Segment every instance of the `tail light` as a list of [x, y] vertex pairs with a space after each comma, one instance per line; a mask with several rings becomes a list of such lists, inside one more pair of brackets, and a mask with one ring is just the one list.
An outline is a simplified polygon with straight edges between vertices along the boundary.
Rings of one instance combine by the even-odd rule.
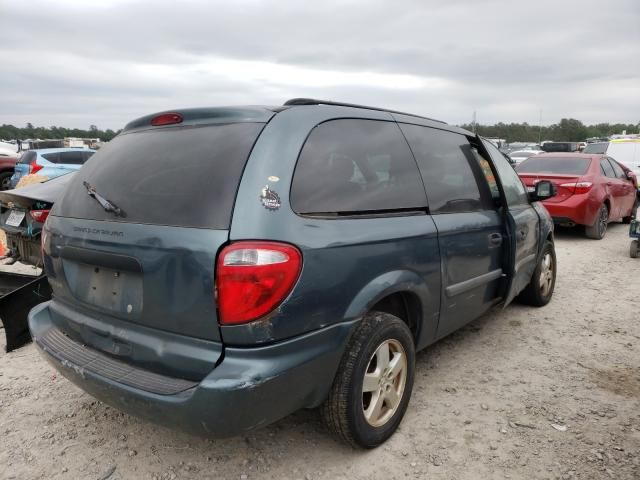
[[216, 270], [216, 289], [220, 323], [228, 325], [247, 323], [262, 317], [271, 312], [285, 299], [292, 289], [300, 274], [303, 259], [299, 250], [291, 245], [273, 242], [264, 242], [242, 241], [230, 245], [224, 248], [218, 258]]
[[43, 166], [38, 164], [37, 163], [34, 159], [29, 165], [29, 174], [34, 174], [43, 168]]
[[30, 217], [37, 222], [44, 223], [48, 217], [50, 210], [33, 210], [31, 211], [30, 212]]
[[171, 112], [162, 114], [156, 116], [151, 119], [151, 126], [159, 126], [175, 124], [181, 123], [183, 121], [183, 117], [180, 113]]
[[579, 182], [575, 183], [570, 183], [560, 184], [560, 186], [571, 190], [573, 194], [583, 194], [589, 192], [592, 186], [592, 182]]

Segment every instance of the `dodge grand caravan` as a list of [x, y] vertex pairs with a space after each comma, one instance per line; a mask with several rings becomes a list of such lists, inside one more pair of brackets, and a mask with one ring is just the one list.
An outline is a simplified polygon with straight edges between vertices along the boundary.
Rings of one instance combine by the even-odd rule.
[[165, 425], [217, 437], [230, 436], [268, 424], [302, 408], [318, 408], [328, 428], [345, 441], [367, 449], [381, 444], [396, 430], [406, 410], [414, 381], [415, 353], [461, 327], [498, 303], [508, 304], [516, 297], [537, 307], [548, 303], [554, 290], [556, 270], [552, 219], [538, 201], [554, 195], [554, 185], [542, 180], [529, 195], [508, 161], [492, 144], [467, 131], [432, 119], [375, 108], [298, 98], [276, 108], [253, 107], [186, 109], [150, 115], [132, 122], [82, 167], [51, 211], [42, 235], [44, 264], [53, 292], [53, 299], [34, 308], [29, 315], [30, 332], [42, 353], [63, 375], [94, 396], [124, 411]]

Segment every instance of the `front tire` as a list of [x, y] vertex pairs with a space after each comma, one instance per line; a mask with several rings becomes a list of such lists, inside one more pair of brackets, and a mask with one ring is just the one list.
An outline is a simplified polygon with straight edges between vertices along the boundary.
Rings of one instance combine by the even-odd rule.
[[521, 302], [530, 305], [540, 307], [548, 304], [551, 299], [554, 292], [557, 266], [554, 246], [551, 241], [546, 241], [543, 247], [543, 251], [539, 262], [535, 269], [530, 282], [518, 297]]
[[406, 324], [400, 319], [388, 313], [374, 311], [366, 315], [361, 321], [351, 338], [344, 354], [329, 394], [321, 408], [321, 416], [328, 429], [342, 440], [356, 447], [373, 448], [387, 440], [397, 429], [406, 411], [412, 391], [415, 367], [415, 348], [412, 335]]
[[638, 248], [638, 239], [635, 239], [631, 241], [630, 248], [630, 257], [633, 258], [638, 258], [638, 253], [639, 255]]
[[594, 224], [590, 226], [586, 226], [585, 231], [586, 235], [588, 238], [600, 240], [604, 237], [607, 229], [609, 217], [609, 210], [606, 204], [603, 204], [600, 209], [596, 217]]

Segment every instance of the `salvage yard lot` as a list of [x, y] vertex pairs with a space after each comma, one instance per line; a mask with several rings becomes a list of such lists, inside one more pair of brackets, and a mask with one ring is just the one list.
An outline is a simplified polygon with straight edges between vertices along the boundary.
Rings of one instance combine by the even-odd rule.
[[103, 479], [140, 479], [212, 478], [241, 479], [267, 478], [314, 479], [428, 478], [439, 479], [593, 478], [638, 479], [640, 474], [640, 260], [629, 259], [627, 225], [612, 224], [603, 241], [586, 240], [579, 232], [568, 230], [557, 232], [558, 277], [554, 297], [549, 306], [539, 309], [514, 304], [505, 310], [498, 308], [418, 355], [413, 396], [401, 428], [386, 444], [373, 451], [356, 451], [337, 442], [323, 430], [315, 411], [302, 411], [263, 429], [232, 439], [208, 440], [164, 429], [121, 413], [93, 399], [55, 372], [37, 353], [32, 344], [6, 355], [2, 336], [0, 348], [0, 479]]

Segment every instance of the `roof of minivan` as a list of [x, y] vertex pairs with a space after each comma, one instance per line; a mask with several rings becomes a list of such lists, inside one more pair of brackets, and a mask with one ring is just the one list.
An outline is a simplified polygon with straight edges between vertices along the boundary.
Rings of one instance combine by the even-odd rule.
[[182, 125], [191, 125], [215, 123], [256, 122], [268, 122], [274, 115], [285, 110], [312, 108], [335, 109], [340, 112], [346, 109], [358, 109], [385, 112], [389, 113], [396, 121], [408, 123], [416, 123], [427, 126], [431, 126], [465, 135], [474, 135], [473, 133], [442, 121], [410, 113], [406, 113], [383, 108], [321, 100], [300, 98], [290, 100], [281, 106], [235, 106], [194, 108], [167, 110], [143, 116], [128, 123], [124, 128], [123, 133], [133, 130], [151, 127], [151, 123], [154, 118], [168, 114], [179, 114], [183, 119], [178, 123]]
[[175, 113], [179, 113], [183, 119], [180, 124], [224, 123], [247, 122], [266, 122], [282, 107], [252, 106], [231, 106], [227, 107], [214, 107], [192, 108], [167, 110], [140, 117], [130, 122], [124, 127], [123, 132], [140, 128], [151, 127], [151, 121], [156, 117], [166, 114]]

